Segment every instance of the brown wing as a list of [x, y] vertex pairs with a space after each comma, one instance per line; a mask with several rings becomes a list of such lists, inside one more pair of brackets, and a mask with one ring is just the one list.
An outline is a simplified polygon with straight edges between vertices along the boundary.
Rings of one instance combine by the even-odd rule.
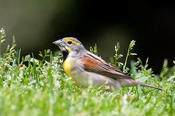
[[86, 53], [88, 54], [84, 55], [86, 56], [80, 59], [84, 62], [85, 70], [89, 72], [93, 72], [98, 73], [105, 76], [115, 79], [115, 80], [120, 79], [130, 79], [134, 80], [134, 79], [127, 75], [123, 73], [123, 72], [107, 63], [99, 57], [89, 52]]

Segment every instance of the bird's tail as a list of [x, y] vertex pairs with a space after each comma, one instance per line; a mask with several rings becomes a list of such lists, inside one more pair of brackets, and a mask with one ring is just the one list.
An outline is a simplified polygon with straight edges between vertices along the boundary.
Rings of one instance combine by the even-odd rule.
[[136, 81], [137, 85], [146, 86], [147, 87], [154, 88], [159, 90], [163, 90], [164, 89], [151, 85], [141, 82]]

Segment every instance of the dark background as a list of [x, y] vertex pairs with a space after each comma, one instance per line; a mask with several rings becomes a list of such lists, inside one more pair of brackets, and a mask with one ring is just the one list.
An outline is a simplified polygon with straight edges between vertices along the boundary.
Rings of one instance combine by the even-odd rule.
[[14, 34], [17, 45], [17, 49], [22, 48], [22, 55], [33, 53], [37, 55], [40, 50], [48, 49], [55, 50], [58, 48], [50, 43], [56, 40], [66, 36], [71, 36], [76, 37], [88, 48], [96, 43], [97, 43], [99, 51], [101, 56], [107, 60], [114, 54], [114, 46], [119, 40], [121, 47], [121, 53], [126, 54], [127, 48], [130, 40], [136, 40], [135, 52], [137, 52], [139, 57], [144, 61], [149, 56], [149, 63], [155, 72], [160, 72], [164, 58], [169, 60], [169, 66], [173, 65], [172, 61], [174, 60], [175, 39], [175, 7], [173, 3], [167, 2], [156, 1], [136, 0], [120, 0], [122, 1], [109, 0], [51, 0], [0, 0], [0, 27], [2, 27], [6, 30], [7, 36], [7, 40], [3, 48], [12, 41], [12, 37]]

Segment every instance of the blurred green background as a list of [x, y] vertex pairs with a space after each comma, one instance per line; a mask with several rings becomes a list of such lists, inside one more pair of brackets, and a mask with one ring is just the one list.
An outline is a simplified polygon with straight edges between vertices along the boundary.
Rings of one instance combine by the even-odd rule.
[[17, 47], [22, 49], [22, 53], [23, 55], [31, 53], [38, 54], [40, 50], [49, 49], [55, 50], [58, 48], [51, 43], [58, 39], [62, 38], [66, 36], [71, 36], [76, 37], [88, 48], [96, 43], [98, 47], [100, 55], [105, 59], [109, 59], [114, 53], [114, 46], [119, 40], [121, 47], [121, 52], [126, 54], [127, 48], [130, 40], [134, 39], [136, 42], [135, 52], [137, 52], [139, 57], [144, 60], [148, 57], [150, 58], [150, 64], [154, 69], [154, 71], [159, 72], [162, 66], [163, 61], [166, 57], [168, 59], [171, 65], [174, 58], [175, 40], [175, 8], [173, 3], [165, 2], [157, 2], [142, 0], [136, 0], [132, 1], [126, 0], [119, 1], [111, 0], [106, 1], [100, 0], [0, 0], [0, 27], [2, 27], [6, 30], [7, 34], [7, 39], [4, 47], [12, 41], [12, 36], [15, 36]]

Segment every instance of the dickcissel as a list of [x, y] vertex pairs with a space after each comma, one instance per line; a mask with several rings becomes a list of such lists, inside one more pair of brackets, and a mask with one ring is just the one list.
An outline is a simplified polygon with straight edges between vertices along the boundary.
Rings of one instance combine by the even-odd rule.
[[118, 88], [130, 86], [134, 86], [138, 85], [145, 86], [162, 90], [162, 89], [145, 83], [137, 81], [131, 77], [125, 74], [121, 71], [115, 67], [109, 64], [99, 57], [85, 49], [85, 48], [81, 42], [77, 39], [73, 37], [66, 37], [64, 38], [53, 42], [53, 44], [58, 45], [61, 51], [62, 51], [64, 60], [63, 65], [64, 70], [67, 76], [72, 78], [78, 85], [86, 86], [90, 83], [89, 82], [97, 86], [106, 85], [110, 87], [111, 88]]

